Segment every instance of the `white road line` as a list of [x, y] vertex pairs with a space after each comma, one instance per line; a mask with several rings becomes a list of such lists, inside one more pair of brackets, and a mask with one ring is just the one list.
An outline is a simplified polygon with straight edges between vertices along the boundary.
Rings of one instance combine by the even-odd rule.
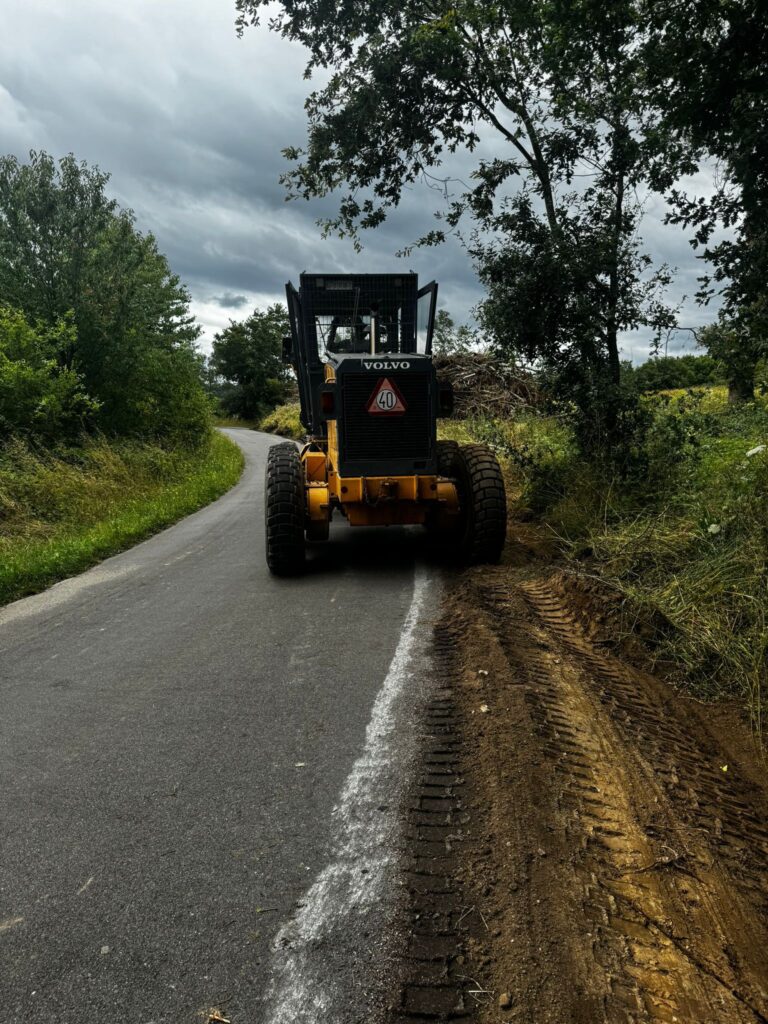
[[274, 943], [266, 1024], [331, 1024], [328, 1014], [335, 1001], [334, 974], [322, 949], [326, 939], [331, 946], [339, 928], [356, 935], [352, 917], [362, 918], [382, 893], [387, 872], [396, 860], [393, 845], [398, 823], [398, 801], [402, 767], [397, 758], [401, 746], [396, 727], [395, 705], [409, 679], [417, 628], [428, 584], [426, 573], [417, 568], [412, 599], [403, 627], [401, 636], [382, 687], [375, 700], [367, 731], [364, 751], [351, 770], [333, 813], [336, 834], [333, 857], [303, 898], [300, 912], [279, 931]]

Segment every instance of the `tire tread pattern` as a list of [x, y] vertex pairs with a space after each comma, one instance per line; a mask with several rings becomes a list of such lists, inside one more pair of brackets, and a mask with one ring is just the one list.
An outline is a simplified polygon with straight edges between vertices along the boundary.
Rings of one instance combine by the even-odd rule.
[[285, 442], [273, 446], [268, 450], [265, 477], [265, 512], [266, 558], [270, 571], [277, 576], [298, 575], [303, 569], [305, 557], [304, 527], [305, 517], [304, 472], [298, 450], [292, 442]]
[[464, 505], [464, 528], [462, 532], [460, 553], [462, 560], [471, 564], [498, 563], [506, 539], [507, 507], [504, 481], [498, 461], [493, 453], [484, 445], [472, 444], [459, 447], [452, 463], [452, 474], [459, 480], [460, 500]]
[[437, 440], [436, 445], [437, 475], [443, 477], [447, 477], [451, 475], [451, 470], [454, 458], [459, 448], [459, 443], [454, 440]]

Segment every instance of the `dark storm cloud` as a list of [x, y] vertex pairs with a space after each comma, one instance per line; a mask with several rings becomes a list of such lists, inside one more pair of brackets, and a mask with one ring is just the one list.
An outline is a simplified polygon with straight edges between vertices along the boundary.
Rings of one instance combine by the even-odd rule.
[[247, 296], [243, 295], [238, 295], [227, 292], [219, 296], [213, 296], [213, 301], [217, 303], [222, 309], [237, 309], [247, 304], [248, 300]]
[[[122, 204], [134, 209], [139, 226], [154, 233], [176, 272], [188, 283], [207, 340], [228, 322], [227, 312], [281, 299], [284, 283], [305, 269], [415, 271], [425, 280], [435, 277], [440, 283], [440, 302], [463, 320], [482, 296], [467, 256], [457, 240], [397, 260], [395, 252], [434, 226], [434, 210], [446, 202], [423, 184], [405, 192], [402, 203], [382, 228], [368, 235], [361, 255], [347, 241], [321, 238], [315, 220], [333, 210], [332, 201], [287, 203], [279, 178], [287, 166], [280, 151], [305, 139], [303, 51], [261, 28], [236, 39], [233, 4], [225, 0], [134, 0], [129, 4], [106, 4], [101, 0], [4, 0], [0, 17], [0, 150], [24, 157], [30, 148], [44, 149], [57, 156], [70, 152], [113, 173], [110, 188]], [[694, 293], [697, 268], [681, 232], [661, 226], [658, 208], [643, 226], [647, 250], [681, 269], [676, 295]], [[626, 353], [641, 358], [648, 343], [633, 334]], [[469, 174], [470, 160], [458, 160], [450, 172], [459, 178]], [[685, 312], [693, 325], [707, 318], [689, 302]]]

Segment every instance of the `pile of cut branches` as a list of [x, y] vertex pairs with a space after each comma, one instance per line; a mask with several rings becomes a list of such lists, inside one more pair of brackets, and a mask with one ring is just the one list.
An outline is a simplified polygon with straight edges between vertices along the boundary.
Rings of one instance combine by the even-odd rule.
[[541, 392], [534, 378], [521, 368], [500, 360], [489, 353], [468, 352], [435, 356], [434, 363], [439, 381], [452, 384], [454, 392], [454, 415], [458, 418], [473, 418], [480, 417], [505, 418], [513, 416], [524, 408], [539, 407], [542, 403]]

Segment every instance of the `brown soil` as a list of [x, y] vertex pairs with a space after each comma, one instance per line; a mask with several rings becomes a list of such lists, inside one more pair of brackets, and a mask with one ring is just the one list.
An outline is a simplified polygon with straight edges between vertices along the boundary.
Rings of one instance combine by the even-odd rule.
[[768, 793], [764, 765], [747, 731], [732, 712], [707, 708], [604, 649], [579, 604], [572, 612], [562, 576], [553, 576], [529, 537], [513, 565], [468, 570], [449, 585], [443, 616], [436, 628], [436, 658], [443, 688], [427, 714], [424, 765], [409, 808], [404, 872], [409, 956], [393, 1020], [468, 1018], [482, 1023], [511, 1021], [538, 1024], [641, 1022], [695, 1024], [768, 1023]]

